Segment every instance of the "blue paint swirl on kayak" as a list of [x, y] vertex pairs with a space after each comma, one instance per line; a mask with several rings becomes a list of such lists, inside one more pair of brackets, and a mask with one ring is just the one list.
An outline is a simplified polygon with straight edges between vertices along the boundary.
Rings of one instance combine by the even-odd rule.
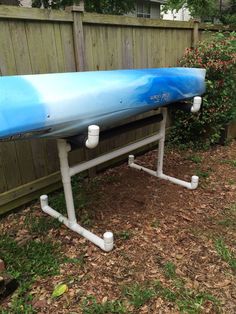
[[123, 70], [88, 72], [31, 75], [0, 77], [0, 139], [13, 139], [31, 137], [63, 138], [82, 133], [90, 124], [97, 124], [102, 128], [111, 126], [125, 119], [161, 106], [201, 95], [205, 92], [205, 70], [188, 68], [161, 68], [157, 69]]

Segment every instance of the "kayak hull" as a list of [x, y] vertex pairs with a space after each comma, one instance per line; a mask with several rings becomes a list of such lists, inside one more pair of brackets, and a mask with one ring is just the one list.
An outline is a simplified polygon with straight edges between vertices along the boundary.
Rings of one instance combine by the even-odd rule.
[[96, 124], [102, 128], [107, 128], [122, 121], [127, 118], [176, 102], [202, 95], [205, 91], [205, 70], [188, 68], [160, 68], [158, 69], [124, 70], [47, 74], [0, 77], [0, 140], [11, 140], [42, 137], [49, 138], [65, 138], [83, 133], [89, 125]]

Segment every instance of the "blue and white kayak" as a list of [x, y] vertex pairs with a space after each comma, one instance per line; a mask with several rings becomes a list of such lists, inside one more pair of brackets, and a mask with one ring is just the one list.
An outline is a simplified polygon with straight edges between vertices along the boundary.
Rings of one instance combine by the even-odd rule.
[[101, 129], [109, 127], [116, 123], [121, 122], [125, 119], [171, 103], [177, 102], [201, 95], [205, 92], [205, 70], [192, 68], [161, 68], [157, 69], [123, 70], [86, 72], [10, 76], [0, 77], [0, 140], [10, 140], [39, 137], [52, 138], [65, 138], [79, 134], [85, 131], [90, 124], [98, 124]]

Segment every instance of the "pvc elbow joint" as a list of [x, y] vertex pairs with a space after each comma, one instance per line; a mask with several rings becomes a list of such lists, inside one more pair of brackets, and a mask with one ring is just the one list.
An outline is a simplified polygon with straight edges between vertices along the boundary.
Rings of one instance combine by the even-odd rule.
[[202, 97], [198, 96], [196, 96], [195, 98], [194, 96], [193, 103], [193, 104], [191, 108], [191, 112], [194, 113], [198, 112], [200, 110], [202, 102]]
[[98, 145], [99, 141], [99, 134], [100, 130], [99, 126], [95, 125], [90, 125], [88, 128], [88, 137], [85, 143], [86, 147], [90, 149], [92, 149], [96, 147]]

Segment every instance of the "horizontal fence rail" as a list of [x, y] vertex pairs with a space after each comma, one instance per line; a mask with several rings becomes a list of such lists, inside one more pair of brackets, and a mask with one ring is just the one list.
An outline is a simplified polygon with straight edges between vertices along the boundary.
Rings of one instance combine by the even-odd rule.
[[[183, 22], [152, 19], [135, 18], [124, 16], [114, 16], [85, 13], [75, 8], [71, 11], [64, 11], [14, 7], [0, 5], [0, 75], [14, 75], [81, 71], [162, 67], [176, 66], [187, 47], [195, 46], [198, 41], [206, 37], [205, 30], [213, 32], [229, 29], [218, 25], [211, 26], [194, 22]], [[34, 140], [28, 141], [0, 143], [0, 214], [26, 203], [37, 197], [42, 193], [52, 191], [60, 187], [59, 165], [55, 141], [47, 140]], [[128, 144], [152, 134], [159, 128], [156, 122], [140, 129], [129, 130], [126, 134], [118, 135], [113, 139], [102, 142], [97, 149], [91, 152], [81, 149], [71, 153], [71, 162], [83, 161]], [[153, 113], [149, 113], [136, 118], [151, 117]], [[112, 164], [108, 162], [104, 167]]]

